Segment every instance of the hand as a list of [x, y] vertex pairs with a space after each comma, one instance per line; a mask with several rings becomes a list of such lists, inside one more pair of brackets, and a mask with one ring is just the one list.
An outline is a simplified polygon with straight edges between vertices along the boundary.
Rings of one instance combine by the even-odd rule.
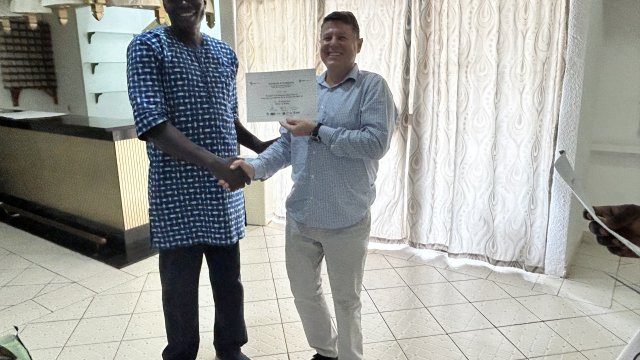
[[317, 124], [313, 121], [304, 119], [287, 118], [283, 123], [281, 120], [280, 124], [286, 129], [294, 136], [309, 136], [312, 132]]
[[[247, 178], [252, 179], [255, 175], [255, 169], [248, 163], [242, 159], [235, 159], [230, 166], [231, 171], [238, 171], [244, 173]], [[218, 184], [226, 189], [233, 191], [232, 186], [229, 182], [223, 179], [219, 179]], [[250, 184], [250, 179], [249, 182]]]
[[232, 164], [236, 161], [239, 161], [240, 158], [234, 157], [222, 159], [226, 163], [226, 167], [217, 175], [218, 183], [223, 182], [227, 185], [223, 187], [230, 191], [235, 191], [239, 189], [244, 188], [245, 185], [249, 185], [251, 182], [251, 178], [241, 169], [236, 168], [232, 168]]
[[259, 154], [263, 152], [265, 150], [272, 144], [279, 139], [279, 137], [268, 141], [261, 142], [258, 144], [257, 145], [255, 151]]
[[[640, 246], [640, 206], [636, 205], [618, 205], [616, 206], [604, 206], [594, 207], [595, 213], [608, 227], [638, 246]], [[607, 247], [610, 252], [619, 256], [626, 257], [639, 257], [629, 249], [595, 221], [589, 222], [589, 230], [596, 235], [598, 243]], [[593, 220], [586, 210], [583, 213], [583, 217], [588, 220]]]

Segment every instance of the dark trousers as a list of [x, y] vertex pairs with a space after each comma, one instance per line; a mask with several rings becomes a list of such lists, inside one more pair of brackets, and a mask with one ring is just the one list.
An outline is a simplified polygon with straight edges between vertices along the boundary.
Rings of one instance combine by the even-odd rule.
[[214, 344], [218, 357], [224, 360], [233, 360], [239, 355], [241, 346], [248, 341], [243, 309], [243, 289], [240, 277], [240, 260], [239, 243], [228, 246], [197, 246], [159, 251], [159, 268], [162, 287], [162, 296], [164, 316], [168, 343], [162, 354], [164, 360], [185, 360], [196, 359], [199, 343], [198, 285], [203, 256], [207, 261], [215, 306]]

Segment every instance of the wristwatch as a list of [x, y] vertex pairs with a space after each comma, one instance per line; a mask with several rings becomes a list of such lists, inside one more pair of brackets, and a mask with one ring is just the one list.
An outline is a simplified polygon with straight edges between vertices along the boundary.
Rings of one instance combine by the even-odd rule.
[[317, 124], [312, 131], [310, 135], [310, 139], [317, 142], [320, 142], [321, 140], [318, 134], [319, 134], [319, 130], [322, 125], [323, 127], [323, 124], [319, 122]]

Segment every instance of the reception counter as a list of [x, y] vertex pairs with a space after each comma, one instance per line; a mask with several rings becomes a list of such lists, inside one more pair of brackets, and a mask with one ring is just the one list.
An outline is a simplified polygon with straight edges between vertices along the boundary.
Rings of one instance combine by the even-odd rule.
[[148, 248], [149, 227], [147, 190], [148, 160], [145, 149], [145, 143], [137, 139], [132, 120], [128, 119], [123, 120], [69, 115], [21, 120], [9, 118], [0, 113], [0, 201], [5, 210], [23, 215], [45, 224], [57, 227], [103, 247], [126, 253], [133, 249]]

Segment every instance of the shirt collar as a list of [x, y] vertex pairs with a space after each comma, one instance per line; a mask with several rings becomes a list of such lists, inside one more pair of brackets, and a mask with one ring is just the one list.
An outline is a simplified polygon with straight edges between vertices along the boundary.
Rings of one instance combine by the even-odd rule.
[[[343, 83], [349, 79], [357, 80], [357, 78], [359, 74], [359, 69], [357, 64], [354, 64], [353, 68], [350, 71], [347, 75], [340, 83], [335, 85], [334, 87], [340, 86]], [[328, 88], [332, 88], [331, 87], [326, 81], [326, 71], [321, 74], [317, 76], [317, 82], [318, 84]]]

